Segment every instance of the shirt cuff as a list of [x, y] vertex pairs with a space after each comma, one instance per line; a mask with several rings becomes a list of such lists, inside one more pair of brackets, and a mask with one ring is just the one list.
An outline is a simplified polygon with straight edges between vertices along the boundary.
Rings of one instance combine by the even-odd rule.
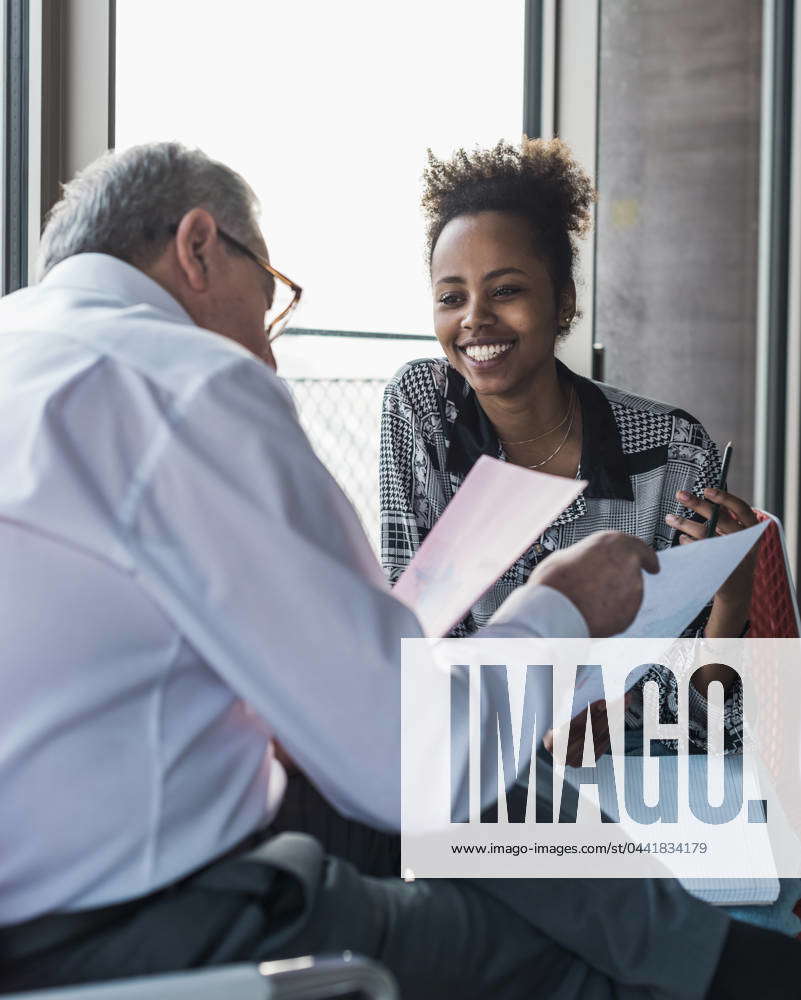
[[589, 631], [585, 619], [573, 603], [559, 591], [544, 585], [524, 586], [518, 588], [506, 599], [485, 628], [477, 634], [482, 637], [515, 638], [541, 637], [546, 638], [589, 638]]

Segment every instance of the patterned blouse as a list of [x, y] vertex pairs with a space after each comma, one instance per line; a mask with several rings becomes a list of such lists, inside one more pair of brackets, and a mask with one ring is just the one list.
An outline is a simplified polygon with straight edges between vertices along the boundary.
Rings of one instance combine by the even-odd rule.
[[[700, 496], [704, 488], [716, 484], [720, 469], [720, 454], [702, 425], [687, 412], [578, 376], [557, 361], [560, 376], [574, 384], [582, 415], [583, 440], [579, 476], [588, 481], [588, 486], [475, 604], [465, 618], [451, 631], [454, 636], [468, 636], [487, 623], [509, 594], [526, 581], [535, 567], [551, 552], [571, 545], [600, 530], [620, 530], [640, 537], [658, 551], [678, 543], [677, 533], [664, 522], [668, 513], [695, 516], [676, 501], [675, 492], [682, 489]], [[483, 453], [506, 461], [501, 443], [469, 384], [444, 358], [415, 360], [402, 367], [387, 385], [383, 402], [380, 463], [381, 550], [383, 565], [391, 583], [395, 583], [479, 456]], [[679, 699], [674, 675], [653, 666], [640, 684], [627, 714], [627, 723], [634, 727], [642, 721], [642, 688], [647, 680], [656, 680], [660, 691], [661, 721], [675, 721]], [[726, 751], [736, 750], [741, 744], [741, 690], [734, 686], [725, 703], [724, 720]], [[705, 746], [706, 700], [690, 685], [690, 741]], [[709, 614], [708, 606], [683, 635], [701, 635]]]

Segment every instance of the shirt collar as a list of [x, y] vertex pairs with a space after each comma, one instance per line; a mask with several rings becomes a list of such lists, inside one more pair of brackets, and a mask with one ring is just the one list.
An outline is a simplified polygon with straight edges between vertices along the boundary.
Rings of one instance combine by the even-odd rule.
[[[583, 438], [580, 475], [589, 482], [582, 496], [588, 499], [623, 499], [633, 501], [634, 497], [616, 420], [606, 396], [595, 383], [570, 371], [562, 362], [556, 360], [558, 374], [574, 384], [581, 409]], [[500, 442], [490, 421], [479, 404], [475, 393], [463, 377], [449, 365], [447, 370], [446, 399], [455, 406], [456, 416], [451, 427], [446, 470], [464, 476], [482, 454], [498, 457], [501, 453]]]
[[52, 268], [42, 280], [42, 287], [61, 287], [96, 291], [100, 290], [120, 300], [127, 305], [149, 305], [171, 315], [174, 319], [194, 325], [194, 321], [176, 299], [158, 283], [136, 267], [111, 255], [99, 253], [80, 253], [64, 259]]

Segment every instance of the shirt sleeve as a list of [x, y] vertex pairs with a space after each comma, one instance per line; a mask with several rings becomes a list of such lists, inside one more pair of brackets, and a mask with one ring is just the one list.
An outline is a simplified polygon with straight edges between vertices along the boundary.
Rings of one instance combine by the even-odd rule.
[[381, 561], [388, 579], [395, 584], [418, 549], [423, 539], [417, 522], [414, 500], [414, 466], [416, 447], [416, 437], [413, 424], [415, 417], [413, 409], [397, 379], [392, 379], [384, 391], [381, 419], [379, 470], [379, 484]]
[[[690, 482], [682, 488], [687, 489], [699, 498], [703, 498], [703, 492], [705, 488], [717, 486], [721, 469], [721, 459], [717, 447], [701, 424], [696, 421], [683, 420], [683, 423], [688, 424], [690, 429], [687, 435], [692, 443], [686, 446], [693, 448], [692, 457], [697, 467], [697, 472]], [[709, 602], [683, 632], [682, 637], [690, 638], [702, 636], [711, 612], [712, 602]], [[680, 508], [680, 515], [697, 521], [703, 518], [688, 508]]]
[[[635, 693], [626, 710], [625, 719], [626, 727], [632, 729], [642, 729], [648, 687], [644, 687], [648, 681], [655, 681], [658, 693], [660, 722], [667, 724], [676, 724], [678, 720], [679, 692], [677, 678], [688, 684], [688, 736], [690, 745], [706, 750], [708, 746], [708, 732], [710, 728], [722, 728], [724, 739], [724, 754], [742, 753], [743, 739], [742, 683], [737, 679], [727, 693], [721, 714], [714, 710], [707, 700], [688, 680], [692, 665], [684, 665], [674, 657], [673, 673], [668, 673], [660, 665], [652, 665], [634, 690]], [[672, 741], [662, 741], [672, 751]]]
[[[435, 499], [431, 491], [426, 495], [414, 485], [421, 480], [433, 488], [436, 478], [442, 476], [427, 451], [420, 423], [421, 418], [404, 387], [401, 372], [390, 380], [384, 392], [381, 421], [379, 477], [381, 561], [388, 580], [394, 587], [444, 508], [444, 500]], [[465, 637], [476, 633], [477, 627], [471, 610], [449, 632], [452, 637]]]
[[[414, 614], [393, 596], [352, 507], [314, 453], [299, 424], [286, 387], [260, 363], [243, 358], [210, 378], [175, 407], [135, 484], [122, 528], [141, 582], [212, 669], [265, 720], [307, 776], [342, 814], [383, 829], [400, 828], [400, 638], [422, 636]], [[587, 635], [583, 619], [567, 599], [548, 588], [527, 587], [498, 619], [496, 635]]]
[[[742, 747], [742, 683], [737, 678], [729, 689], [724, 703], [722, 720], [708, 718], [709, 708], [706, 698], [690, 684], [688, 702], [689, 726], [689, 738], [691, 743], [702, 748], [707, 746], [707, 734], [710, 723], [717, 725], [723, 724], [725, 752], [738, 753]], [[692, 491], [697, 497], [703, 497], [704, 488], [717, 487], [721, 471], [721, 457], [716, 445], [701, 424], [696, 424], [694, 430], [698, 437], [701, 448], [699, 456], [699, 468]], [[699, 637], [703, 635], [713, 606], [711, 601], [683, 633], [685, 637]]]
[[[672, 446], [677, 460], [696, 469], [683, 487], [701, 499], [705, 488], [718, 486], [721, 467], [721, 459], [717, 446], [699, 422], [685, 415], [677, 418], [678, 432]], [[737, 679], [727, 693], [722, 718], [708, 719], [709, 707], [706, 698], [690, 684], [688, 702], [689, 743], [702, 748], [706, 747], [709, 724], [723, 725], [725, 752], [734, 754], [742, 748], [742, 684]], [[685, 677], [689, 669], [677, 662], [672, 673], [653, 665], [637, 685], [636, 692], [626, 712], [626, 725], [630, 728], [641, 728], [643, 712], [643, 688], [647, 681], [655, 681], [659, 692], [660, 716], [667, 723], [676, 723], [678, 713], [678, 689], [676, 676]], [[710, 601], [683, 632], [681, 638], [701, 638], [713, 607]], [[702, 519], [689, 508], [679, 508], [676, 513], [697, 520]]]

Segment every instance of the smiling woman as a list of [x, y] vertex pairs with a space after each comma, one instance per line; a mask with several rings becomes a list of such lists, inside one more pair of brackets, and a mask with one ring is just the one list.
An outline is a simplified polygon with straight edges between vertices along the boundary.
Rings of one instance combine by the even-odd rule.
[[[701, 537], [712, 508], [703, 492], [716, 485], [720, 469], [719, 452], [701, 424], [686, 412], [574, 374], [555, 357], [556, 344], [568, 331], [577, 311], [573, 270], [575, 239], [586, 231], [593, 194], [592, 184], [560, 140], [524, 140], [520, 148], [501, 141], [491, 150], [461, 151], [445, 162], [430, 155], [423, 204], [427, 215], [435, 332], [446, 357], [407, 363], [390, 382], [384, 396], [380, 470], [382, 557], [390, 581], [395, 582], [481, 454], [556, 475], [588, 480], [587, 488], [472, 608], [453, 634], [467, 636], [486, 623], [513, 589], [521, 585], [546, 556], [603, 529], [634, 533], [658, 550]], [[743, 564], [686, 634], [741, 635], [746, 622], [751, 586], [751, 564]], [[747, 504], [727, 495], [718, 534], [741, 530], [753, 516]], [[740, 739], [740, 690], [731, 686], [726, 706], [727, 746], [735, 749]], [[705, 682], [690, 697], [691, 739], [705, 741]], [[646, 678], [658, 682], [666, 719], [676, 707], [675, 682], [655, 668]], [[643, 703], [634, 698], [629, 709], [629, 722], [636, 727]]]
[[580, 458], [581, 417], [572, 385], [557, 374], [554, 352], [557, 339], [567, 333], [576, 311], [573, 237], [585, 233], [594, 194], [590, 180], [559, 140], [525, 142], [519, 150], [503, 141], [487, 152], [459, 153], [448, 163], [430, 155], [423, 204], [428, 217], [427, 241], [434, 298], [435, 331], [448, 359], [476, 393], [511, 462], [563, 475], [576, 475]]
[[555, 270], [535, 248], [527, 220], [499, 211], [486, 210], [452, 219], [443, 228], [432, 253], [435, 331], [451, 366], [465, 378], [480, 399], [481, 406], [495, 428], [511, 460], [529, 468], [544, 467], [556, 474], [576, 476], [580, 455], [580, 420], [576, 420], [575, 393], [571, 384], [557, 377], [554, 349], [560, 327], [567, 328], [575, 311], [575, 288], [568, 274], [558, 292], [551, 274]]

